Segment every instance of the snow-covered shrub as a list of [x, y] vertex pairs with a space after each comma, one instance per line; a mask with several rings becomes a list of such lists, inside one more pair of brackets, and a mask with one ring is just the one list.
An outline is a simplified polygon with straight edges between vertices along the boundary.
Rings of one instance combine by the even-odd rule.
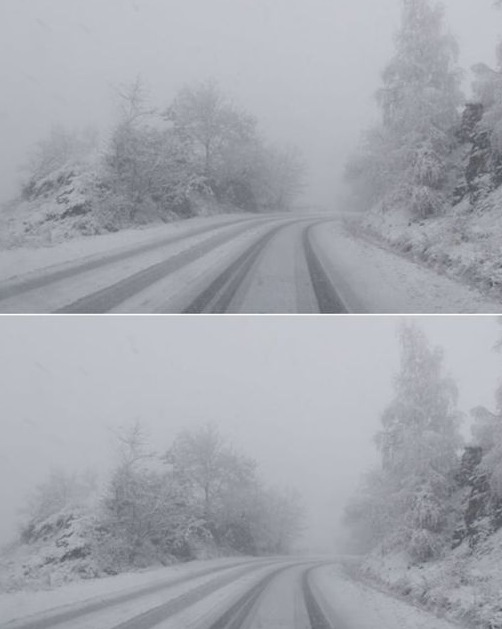
[[419, 528], [411, 532], [409, 540], [408, 552], [413, 559], [418, 562], [424, 562], [437, 556], [442, 547], [442, 540], [437, 534], [426, 528]]
[[422, 219], [432, 216], [436, 216], [441, 214], [445, 206], [444, 198], [441, 193], [425, 185], [415, 185], [410, 187], [409, 200], [409, 205], [412, 215], [417, 218]]

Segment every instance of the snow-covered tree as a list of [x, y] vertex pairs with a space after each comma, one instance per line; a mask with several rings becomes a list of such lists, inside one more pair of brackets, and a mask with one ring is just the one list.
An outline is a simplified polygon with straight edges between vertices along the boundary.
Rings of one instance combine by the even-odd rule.
[[376, 442], [381, 455], [381, 468], [367, 477], [360, 491], [347, 507], [346, 523], [354, 528], [358, 549], [367, 550], [380, 543], [382, 550], [397, 549], [407, 551], [414, 560], [423, 561], [435, 556], [444, 546], [454, 531], [452, 497], [457, 487], [455, 479], [462, 441], [459, 432], [460, 415], [457, 409], [457, 391], [455, 383], [443, 373], [441, 349], [431, 347], [422, 330], [414, 324], [404, 324], [400, 331], [401, 363], [394, 387], [394, 398], [381, 415], [382, 430], [377, 434]]
[[118, 464], [114, 469], [103, 500], [102, 527], [103, 533], [100, 543], [99, 553], [106, 557], [106, 563], [118, 568], [134, 565], [149, 565], [170, 556], [190, 557], [190, 539], [203, 524], [190, 497], [190, 488], [166, 469], [158, 456], [149, 451], [144, 429], [136, 422], [117, 431]]
[[458, 454], [461, 443], [459, 428], [460, 415], [457, 409], [457, 389], [455, 383], [443, 374], [443, 356], [440, 348], [431, 348], [423, 332], [415, 324], [404, 324], [400, 332], [401, 356], [401, 367], [395, 382], [395, 398], [382, 414], [382, 429], [377, 436], [377, 443], [382, 456], [382, 467], [389, 475], [394, 486], [390, 504], [397, 516], [396, 521], [398, 536], [417, 559], [427, 559], [440, 549], [442, 535], [448, 528], [449, 509], [448, 500], [454, 489], [453, 473], [458, 463]]
[[164, 458], [170, 466], [174, 477], [184, 483], [206, 525], [217, 544], [229, 546], [235, 550], [251, 554], [262, 553], [286, 553], [301, 531], [303, 508], [299, 496], [293, 492], [265, 488], [256, 476], [256, 463], [251, 459], [237, 452], [227, 444], [213, 425], [209, 424], [195, 430], [181, 432]]
[[174, 475], [178, 478], [189, 484], [200, 502], [202, 513], [210, 520], [218, 518], [218, 511], [227, 494], [240, 491], [245, 488], [251, 486], [255, 481], [255, 471], [256, 465], [254, 461], [234, 451], [224, 440], [214, 425], [208, 424], [194, 431], [184, 431], [179, 434], [165, 457], [166, 461], [172, 466]]
[[481, 108], [481, 115], [475, 129], [475, 140], [471, 160], [471, 168], [478, 177], [480, 192], [485, 194], [490, 192], [502, 184], [502, 42], [496, 48], [496, 65], [494, 70], [484, 63], [479, 63], [472, 68], [474, 75], [473, 91], [476, 104]]
[[182, 137], [190, 141], [194, 151], [200, 158], [200, 174], [205, 176], [209, 183], [217, 178], [221, 160], [225, 151], [231, 145], [246, 143], [254, 137], [256, 123], [253, 118], [246, 113], [238, 110], [230, 103], [216, 84], [212, 82], [208, 82], [182, 89], [166, 112], [165, 117], [173, 126], [176, 132]]
[[[384, 199], [391, 206], [399, 205], [407, 208], [414, 217], [422, 218], [442, 212], [445, 200], [445, 190], [449, 167], [449, 155], [453, 142], [453, 130], [458, 121], [458, 110], [462, 100], [459, 71], [456, 66], [457, 47], [451, 36], [445, 33], [442, 9], [427, 0], [402, 0], [402, 24], [396, 36], [396, 52], [383, 73], [383, 87], [377, 92], [377, 100], [382, 112], [381, 128], [369, 136], [369, 145], [349, 171], [368, 181], [375, 180], [375, 200]], [[375, 161], [375, 155], [380, 155], [381, 165]]]

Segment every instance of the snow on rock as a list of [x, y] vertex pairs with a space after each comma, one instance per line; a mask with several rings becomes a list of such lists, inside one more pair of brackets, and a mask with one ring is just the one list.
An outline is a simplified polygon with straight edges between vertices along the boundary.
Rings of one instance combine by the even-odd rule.
[[0, 214], [1, 235], [0, 240], [0, 248], [5, 249], [14, 248], [24, 245], [50, 245], [80, 235], [91, 235], [110, 231], [104, 222], [97, 220], [96, 211], [99, 195], [99, 182], [97, 157], [80, 163], [70, 163], [56, 170], [49, 175], [39, 179], [34, 179], [25, 187], [21, 198], [8, 204]]
[[[48, 175], [32, 179], [24, 186], [22, 196], [0, 208], [0, 251], [34, 247], [50, 247], [73, 239], [111, 233], [153, 224], [158, 227], [170, 222], [189, 218], [189, 215], [181, 216], [170, 210], [160, 211], [151, 208], [133, 220], [130, 214], [130, 201], [113, 192], [103, 172], [102, 155], [97, 151], [83, 159], [69, 162]], [[238, 213], [237, 208], [227, 206], [223, 207], [213, 199], [193, 194], [190, 199], [191, 216], [209, 217], [224, 213]]]
[[96, 521], [90, 512], [83, 509], [73, 508], [57, 512], [36, 525], [28, 527], [23, 533], [22, 542], [13, 544], [3, 552], [0, 558], [0, 591], [13, 591], [27, 587], [51, 587], [75, 580], [96, 577], [104, 574], [104, 570], [96, 560], [92, 545], [93, 537]]

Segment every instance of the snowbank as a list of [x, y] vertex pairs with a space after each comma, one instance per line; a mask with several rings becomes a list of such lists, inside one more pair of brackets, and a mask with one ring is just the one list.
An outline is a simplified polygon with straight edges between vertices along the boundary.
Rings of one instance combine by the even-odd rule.
[[323, 607], [326, 611], [333, 610], [332, 626], [341, 627], [357, 627], [357, 629], [375, 629], [375, 627], [383, 629], [453, 629], [454, 625], [395, 597], [379, 591], [368, 585], [345, 575], [339, 567], [328, 567], [313, 573], [313, 582], [325, 603]]
[[350, 227], [356, 233], [390, 245], [395, 250], [415, 260], [419, 260], [437, 272], [444, 274], [480, 289], [486, 294], [497, 299], [502, 299], [502, 187], [491, 193], [473, 207], [467, 198], [442, 216], [417, 222], [411, 221], [409, 214], [394, 208], [385, 211], [379, 206], [362, 218], [351, 221]]
[[472, 550], [465, 542], [442, 559], [414, 566], [405, 554], [384, 554], [379, 551], [373, 553], [362, 563], [359, 574], [387, 588], [424, 608], [452, 619], [460, 621], [470, 627], [479, 627], [485, 629], [500, 629], [502, 625], [502, 529]]
[[34, 591], [24, 590], [16, 592], [0, 594], [0, 622], [7, 622], [13, 619], [40, 613], [65, 605], [66, 606], [89, 602], [96, 598], [104, 598], [116, 594], [124, 594], [129, 591], [134, 592], [141, 588], [162, 583], [168, 584], [172, 581], [182, 578], [195, 576], [199, 573], [222, 567], [228, 568], [252, 561], [248, 559], [228, 558], [208, 561], [198, 561], [166, 567], [155, 568], [108, 577], [97, 580], [90, 580], [72, 583], [57, 588]]
[[117, 233], [77, 238], [61, 243], [56, 246], [33, 247], [25, 246], [14, 249], [0, 251], [0, 282], [30, 273], [46, 270], [50, 267], [72, 263], [78, 264], [96, 258], [100, 259], [106, 254], [115, 254], [145, 245], [153, 244], [171, 237], [188, 236], [198, 228], [221, 225], [242, 220], [247, 220], [250, 216], [240, 215], [222, 215], [217, 217], [189, 219], [169, 224], [127, 229]]
[[443, 313], [501, 313], [502, 305], [495, 299], [485, 298], [479, 291], [456, 280], [439, 274], [422, 263], [405, 259], [397, 253], [366, 238], [361, 238], [353, 235], [339, 224], [335, 223], [331, 225], [318, 227], [314, 233], [321, 251], [326, 252], [325, 263], [331, 276], [336, 279], [337, 290], [351, 312], [360, 313]]

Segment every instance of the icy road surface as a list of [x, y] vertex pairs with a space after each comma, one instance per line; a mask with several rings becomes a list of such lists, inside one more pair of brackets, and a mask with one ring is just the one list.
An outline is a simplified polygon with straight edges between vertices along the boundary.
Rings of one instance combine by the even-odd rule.
[[119, 234], [83, 239], [48, 249], [7, 251], [0, 254], [0, 313], [63, 313], [67, 314], [136, 313], [500, 313], [502, 305], [489, 300], [476, 291], [387, 251], [346, 235], [341, 223], [341, 215], [316, 215], [283, 214], [263, 216], [219, 216]]
[[345, 577], [338, 563], [305, 558], [292, 560], [270, 558], [257, 560], [211, 561], [153, 571], [149, 573], [109, 578], [88, 583], [75, 584], [53, 591], [0, 595], [0, 625], [6, 629], [279, 629], [447, 629], [455, 629], [453, 625]]

